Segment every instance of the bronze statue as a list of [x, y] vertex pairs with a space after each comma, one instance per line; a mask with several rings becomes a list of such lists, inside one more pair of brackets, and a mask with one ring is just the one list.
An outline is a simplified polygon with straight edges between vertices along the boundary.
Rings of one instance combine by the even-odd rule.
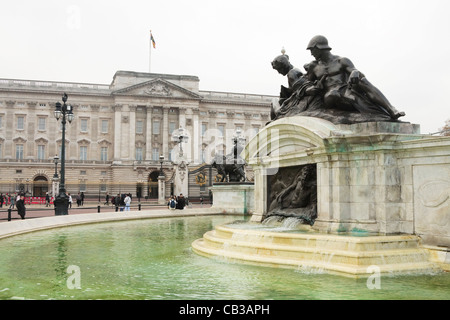
[[221, 154], [215, 154], [215, 155], [211, 163], [212, 167], [217, 169], [218, 173], [222, 176], [220, 182], [246, 182], [245, 169], [245, 161], [240, 155], [243, 149], [239, 142], [239, 138], [234, 136], [233, 141], [234, 145], [233, 147], [233, 151], [225, 156]]
[[289, 88], [281, 86], [279, 105], [282, 107], [276, 108], [272, 105], [271, 116], [272, 121], [285, 117], [296, 115], [308, 109], [314, 109], [322, 107], [321, 98], [319, 94], [323, 88], [323, 81], [325, 77], [319, 81], [309, 81], [307, 76], [302, 73], [299, 69], [295, 68], [289, 61], [289, 57], [283, 53], [283, 55], [276, 57], [272, 63], [273, 69], [277, 70], [281, 75], [287, 76], [288, 80]]
[[288, 77], [289, 88], [281, 87], [279, 106], [272, 106], [271, 121], [286, 117], [297, 115], [316, 117], [325, 119], [337, 124], [349, 124], [362, 122], [385, 121], [396, 121], [406, 114], [393, 107], [380, 90], [373, 86], [361, 72], [356, 69], [351, 61], [347, 58], [331, 55], [331, 48], [328, 44], [328, 40], [323, 36], [314, 36], [307, 47], [316, 60], [304, 65], [305, 75], [291, 64], [287, 55], [282, 51], [283, 55], [276, 57], [271, 66], [281, 74]]
[[319, 35], [312, 38], [307, 47], [316, 60], [310, 63], [308, 67], [308, 78], [313, 81], [320, 79], [325, 75], [327, 75], [324, 85], [325, 89], [324, 96], [325, 107], [332, 108], [350, 109], [354, 108], [362, 113], [367, 112], [373, 113], [382, 112], [387, 112], [391, 118], [395, 120], [405, 115], [405, 112], [400, 112], [394, 108], [382, 93], [376, 87], [372, 85], [362, 73], [356, 69], [352, 62], [347, 58], [338, 56], [331, 54], [331, 48], [328, 44], [328, 40], [323, 36]]
[[269, 199], [268, 211], [264, 218], [272, 216], [289, 217], [295, 217], [303, 221], [304, 223], [313, 225], [317, 215], [317, 170], [315, 165], [303, 165], [305, 166], [283, 168], [279, 168], [277, 174], [268, 177], [269, 181], [268, 199]]

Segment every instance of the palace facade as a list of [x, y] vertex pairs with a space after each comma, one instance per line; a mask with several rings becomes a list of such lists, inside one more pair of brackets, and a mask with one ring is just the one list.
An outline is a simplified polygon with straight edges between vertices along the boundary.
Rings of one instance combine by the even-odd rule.
[[59, 165], [54, 164], [54, 156], [61, 153], [62, 125], [54, 118], [55, 103], [60, 101], [65, 92], [68, 96], [67, 104], [72, 106], [75, 117], [74, 121], [66, 126], [66, 169], [65, 179], [67, 192], [74, 194], [82, 191], [89, 197], [97, 197], [103, 199], [105, 194], [131, 193], [135, 196], [158, 199], [158, 177], [162, 167], [165, 178], [165, 197], [174, 191], [175, 175], [173, 160], [180, 151], [180, 145], [174, 137], [179, 128], [183, 128], [189, 138], [181, 146], [188, 163], [189, 197], [207, 197], [217, 172], [208, 164], [215, 153], [229, 153], [233, 145], [232, 137], [239, 129], [248, 141], [269, 121], [272, 100], [277, 97], [242, 93], [200, 91], [199, 78], [194, 76], [145, 73], [118, 71], [109, 85], [99, 84], [0, 79], [0, 193], [26, 192], [30, 196], [42, 196], [52, 191], [52, 180], [59, 171]]

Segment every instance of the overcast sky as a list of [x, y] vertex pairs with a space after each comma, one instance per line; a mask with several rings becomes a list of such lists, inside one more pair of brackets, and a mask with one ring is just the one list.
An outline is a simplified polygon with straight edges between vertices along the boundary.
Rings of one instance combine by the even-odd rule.
[[0, 78], [77, 82], [109, 84], [117, 70], [149, 72], [150, 29], [156, 41], [156, 49], [151, 50], [151, 71], [157, 73], [192, 75], [200, 77], [200, 90], [279, 95], [280, 85], [287, 85], [286, 79], [273, 70], [270, 63], [284, 48], [295, 66], [303, 69], [303, 65], [313, 59], [306, 47], [312, 37], [320, 33], [328, 38], [333, 54], [349, 58], [372, 83], [381, 90], [394, 106], [407, 114], [402, 120], [420, 124], [423, 133], [436, 132], [450, 116], [449, 98], [450, 86], [450, 0], [381, 0], [377, 1], [359, 0], [295, 0], [257, 1], [241, 0], [216, 1], [212, 0], [91, 0], [87, 1], [45, 0], [1, 0], [0, 5]]

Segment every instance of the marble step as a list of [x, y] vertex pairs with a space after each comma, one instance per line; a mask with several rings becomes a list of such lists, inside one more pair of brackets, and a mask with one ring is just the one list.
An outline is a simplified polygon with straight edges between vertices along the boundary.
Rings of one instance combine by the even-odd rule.
[[213, 230], [205, 233], [204, 237], [195, 241], [192, 245], [193, 250], [198, 254], [222, 260], [275, 267], [294, 268], [333, 273], [353, 277], [369, 276], [373, 272], [370, 267], [377, 266], [382, 274], [424, 273], [438, 271], [438, 267], [429, 261], [428, 251], [419, 247], [419, 238], [414, 236], [382, 236], [358, 237], [322, 234], [270, 232], [257, 230], [234, 229], [227, 226], [218, 226]]

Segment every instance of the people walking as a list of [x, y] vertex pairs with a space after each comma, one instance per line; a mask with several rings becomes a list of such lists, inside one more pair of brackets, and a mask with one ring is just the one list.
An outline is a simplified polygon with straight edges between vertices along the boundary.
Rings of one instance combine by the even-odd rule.
[[24, 196], [22, 195], [20, 195], [20, 200], [17, 201], [16, 204], [17, 209], [18, 213], [21, 218], [21, 219], [25, 219], [26, 210], [25, 205]]
[[10, 206], [9, 208], [11, 209], [14, 209], [15, 204], [17, 196], [14, 194], [12, 197], [11, 195]]
[[50, 205], [50, 197], [48, 192], [46, 192], [45, 200], [46, 202], [46, 207], [49, 207]]
[[81, 196], [79, 192], [78, 193], [76, 197], [77, 208], [78, 207], [82, 206], [81, 205]]
[[80, 194], [81, 200], [81, 206], [85, 205], [84, 204], [85, 195], [84, 192], [81, 192], [81, 196]]
[[109, 193], [106, 193], [105, 200], [104, 206], [105, 205], [109, 206], [109, 200], [110, 198]]
[[125, 211], [130, 211], [131, 199], [130, 194], [127, 194], [124, 200], [125, 204]]
[[72, 207], [73, 200], [71, 194], [70, 193], [68, 194], [69, 200], [69, 208], [73, 208]]

